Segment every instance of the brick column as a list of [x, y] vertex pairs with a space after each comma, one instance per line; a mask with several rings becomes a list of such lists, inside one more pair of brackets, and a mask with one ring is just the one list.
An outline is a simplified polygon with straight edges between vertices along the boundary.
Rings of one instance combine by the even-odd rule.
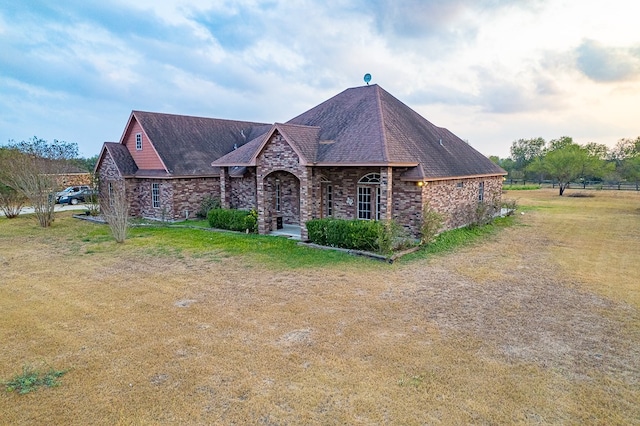
[[381, 167], [380, 172], [380, 176], [381, 180], [380, 185], [380, 216], [381, 220], [389, 219], [393, 219], [393, 173], [391, 167]]
[[263, 172], [260, 167], [256, 167], [256, 198], [258, 217], [258, 233], [262, 235], [268, 234], [272, 229], [267, 229], [267, 222], [265, 216], [266, 212], [265, 205], [266, 201], [265, 192], [264, 176]]
[[226, 209], [230, 208], [230, 202], [231, 188], [228, 167], [220, 167], [220, 195], [221, 207]]
[[303, 167], [299, 176], [300, 184], [300, 216], [301, 240], [304, 241], [308, 239], [308, 232], [306, 228], [306, 222], [312, 219], [313, 189], [312, 169], [309, 167]]

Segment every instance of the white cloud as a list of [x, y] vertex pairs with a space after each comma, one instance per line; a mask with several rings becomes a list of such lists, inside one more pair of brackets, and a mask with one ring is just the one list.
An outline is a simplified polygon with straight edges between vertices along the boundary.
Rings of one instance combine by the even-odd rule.
[[[72, 0], [52, 6], [44, 0], [39, 8], [16, 3], [9, 9], [0, 8], [0, 108], [11, 120], [0, 118], [0, 139], [32, 137], [30, 128], [44, 129], [37, 136], [89, 143], [97, 153], [102, 140], [118, 138], [131, 108], [262, 121], [285, 121], [347, 88], [364, 84], [364, 74], [432, 121], [469, 140], [485, 154], [507, 155], [510, 142], [521, 137], [556, 137], [566, 134], [611, 144], [621, 137], [635, 137], [638, 131], [634, 110], [639, 92], [640, 33], [628, 30], [635, 27], [633, 6], [623, 0], [605, 2], [486, 0], [421, 1], [415, 0], [339, 0], [328, 3], [310, 1], [229, 1], [180, 0], [94, 3]], [[64, 127], [47, 119], [47, 114], [67, 121]], [[91, 126], [84, 124], [83, 115], [90, 118]]]

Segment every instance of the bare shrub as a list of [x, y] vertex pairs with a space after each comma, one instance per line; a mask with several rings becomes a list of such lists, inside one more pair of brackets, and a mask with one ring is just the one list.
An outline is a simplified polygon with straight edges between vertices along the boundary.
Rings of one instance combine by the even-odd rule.
[[99, 181], [100, 183], [99, 177], [97, 173], [91, 173], [91, 186], [90, 184], [91, 191], [85, 198], [85, 204], [87, 208], [87, 214], [94, 216], [98, 216], [100, 212]]
[[201, 202], [200, 207], [196, 213], [196, 217], [203, 219], [207, 218], [209, 211], [221, 208], [221, 203], [219, 198], [210, 196], [206, 196]]
[[20, 194], [12, 188], [7, 186], [0, 183], [0, 211], [2, 211], [6, 217], [10, 219], [18, 216], [23, 207], [25, 202], [25, 198]]
[[566, 196], [569, 196], [567, 197], [582, 198], [591, 198], [596, 196], [593, 194], [581, 192], [576, 192], [578, 193], [572, 193]]
[[502, 202], [502, 208], [506, 210], [506, 216], [510, 216], [514, 214], [517, 209], [518, 205], [518, 204], [517, 200], [513, 199], [504, 199]]
[[126, 240], [129, 223], [129, 205], [124, 184], [112, 186], [103, 194], [101, 208], [103, 215], [111, 230], [113, 236], [117, 243], [122, 243]]
[[71, 165], [70, 160], [77, 156], [77, 145], [70, 143], [55, 140], [51, 143], [35, 137], [18, 143], [12, 142], [0, 153], [0, 182], [12, 188], [28, 200], [34, 209], [35, 215], [41, 227], [46, 228], [54, 221], [56, 175], [67, 171]]
[[406, 229], [405, 229], [398, 223], [391, 219], [381, 222], [382, 226], [378, 227], [378, 234], [376, 239], [376, 243], [378, 247], [378, 251], [382, 254], [389, 254], [395, 251], [405, 249], [415, 245], [414, 241], [410, 236]]
[[437, 212], [427, 203], [425, 203], [422, 212], [422, 222], [420, 228], [421, 240], [421, 244], [427, 244], [431, 243], [442, 228], [444, 223], [443, 215]]
[[496, 216], [500, 212], [501, 206], [495, 198], [491, 200], [486, 200], [482, 202], [478, 203], [473, 214], [471, 225], [474, 226], [483, 226], [489, 224]]

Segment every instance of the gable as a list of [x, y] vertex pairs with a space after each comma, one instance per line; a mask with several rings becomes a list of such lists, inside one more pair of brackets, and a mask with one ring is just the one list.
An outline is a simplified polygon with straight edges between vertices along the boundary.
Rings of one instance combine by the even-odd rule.
[[138, 170], [138, 168], [130, 153], [126, 147], [120, 143], [110, 142], [105, 142], [97, 161], [94, 170], [96, 172], [101, 176], [106, 174], [112, 178], [120, 178], [135, 175]]
[[271, 125], [259, 123], [168, 114], [134, 111], [133, 114], [148, 136], [162, 163], [166, 167], [166, 171], [173, 176], [210, 176], [215, 174], [215, 170], [210, 164], [217, 159], [265, 133], [270, 129]]
[[[127, 149], [139, 169], [144, 170], [167, 170], [154, 147], [152, 142], [133, 113], [123, 136], [121, 142]], [[137, 146], [137, 140], [138, 136], [140, 139], [141, 146]]]
[[258, 154], [256, 160], [256, 165], [268, 166], [269, 168], [286, 170], [297, 169], [300, 164], [300, 157], [289, 143], [285, 139], [281, 132], [275, 131]]

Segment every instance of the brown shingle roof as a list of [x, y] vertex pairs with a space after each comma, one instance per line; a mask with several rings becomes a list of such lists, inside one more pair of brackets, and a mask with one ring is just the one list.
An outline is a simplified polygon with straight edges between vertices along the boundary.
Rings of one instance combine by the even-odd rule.
[[435, 126], [406, 105], [377, 85], [372, 85], [348, 89], [284, 124], [276, 124], [267, 135], [263, 135], [235, 151], [213, 162], [216, 166], [235, 165], [249, 165], [264, 145], [266, 137], [276, 129], [301, 153], [305, 162], [320, 165], [401, 165], [417, 167], [405, 174], [404, 178], [411, 180], [433, 179], [451, 177], [505, 174], [503, 170], [447, 129]]
[[201, 175], [210, 175], [214, 172], [210, 163], [233, 150], [234, 146], [239, 147], [269, 130], [270, 124], [187, 116], [139, 111], [132, 111], [133, 115], [143, 128], [171, 175], [178, 176]]
[[126, 146], [118, 143], [110, 142], [104, 142], [104, 148], [110, 155], [113, 159], [118, 169], [122, 176], [134, 176], [138, 170], [137, 166]]

